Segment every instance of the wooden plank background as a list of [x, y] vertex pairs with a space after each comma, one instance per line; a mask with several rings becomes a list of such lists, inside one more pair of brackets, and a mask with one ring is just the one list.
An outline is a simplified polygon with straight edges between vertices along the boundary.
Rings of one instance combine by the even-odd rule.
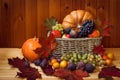
[[24, 41], [27, 39], [35, 36], [40, 37], [46, 37], [47, 31], [47, 30], [44, 25], [44, 20], [49, 17], [53, 16], [57, 18], [58, 22], [62, 23], [63, 18], [73, 10], [80, 9], [85, 9], [90, 11], [100, 18], [101, 20], [108, 19], [113, 27], [112, 33], [111, 36], [103, 39], [103, 43], [102, 44], [106, 47], [120, 47], [120, 38], [119, 34], [120, 28], [120, 15], [119, 17], [120, 12], [119, 8], [120, 0], [0, 0], [0, 47], [21, 47]]

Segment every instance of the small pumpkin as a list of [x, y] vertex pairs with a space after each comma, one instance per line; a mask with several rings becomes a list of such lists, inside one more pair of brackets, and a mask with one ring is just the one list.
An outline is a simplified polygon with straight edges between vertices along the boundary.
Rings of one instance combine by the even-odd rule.
[[22, 52], [24, 57], [28, 60], [32, 62], [40, 57], [37, 53], [36, 54], [34, 50], [37, 48], [41, 48], [42, 47], [40, 43], [39, 42], [39, 38], [31, 38], [27, 40], [23, 43], [22, 48]]
[[93, 20], [94, 18], [94, 17], [90, 12], [83, 10], [75, 10], [73, 11], [69, 14], [64, 17], [66, 18], [64, 18], [62, 23], [63, 29], [65, 29], [69, 27], [73, 29], [75, 29], [79, 26], [77, 25], [81, 25], [83, 21], [88, 20]]

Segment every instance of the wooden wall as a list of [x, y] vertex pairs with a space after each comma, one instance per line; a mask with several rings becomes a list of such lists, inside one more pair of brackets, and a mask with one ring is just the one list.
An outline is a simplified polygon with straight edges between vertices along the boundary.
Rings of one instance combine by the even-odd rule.
[[103, 43], [105, 47], [120, 47], [120, 38], [119, 34], [120, 28], [120, 15], [119, 17], [120, 12], [119, 8], [120, 0], [0, 0], [0, 47], [21, 47], [24, 41], [27, 39], [35, 36], [40, 37], [46, 37], [47, 31], [44, 25], [44, 20], [49, 17], [53, 16], [57, 18], [57, 20], [61, 23], [64, 17], [68, 14], [73, 10], [80, 9], [84, 9], [91, 10], [92, 7], [92, 12], [102, 20], [107, 19], [110, 21], [111, 25], [113, 25], [113, 28], [111, 36], [104, 39], [103, 38]]

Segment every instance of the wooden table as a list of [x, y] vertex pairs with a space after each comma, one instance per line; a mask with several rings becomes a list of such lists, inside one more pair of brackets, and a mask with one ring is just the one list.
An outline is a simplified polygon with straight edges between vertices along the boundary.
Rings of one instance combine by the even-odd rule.
[[[11, 67], [8, 63], [8, 58], [18, 57], [23, 58], [21, 51], [21, 49], [19, 48], [0, 48], [0, 80], [25, 80], [27, 79], [23, 79], [16, 77], [16, 72], [19, 70], [16, 68]], [[114, 53], [115, 57], [115, 60], [113, 62], [116, 66], [120, 68], [120, 48], [108, 48], [106, 49], [108, 53], [109, 52]], [[41, 72], [42, 76], [42, 79], [36, 79], [39, 80], [61, 80], [59, 78], [50, 76], [46, 76], [45, 74]], [[96, 78], [98, 77], [98, 72], [90, 74], [90, 77], [84, 78], [84, 80], [103, 80], [105, 79], [100, 79]], [[114, 80], [120, 80], [120, 78], [116, 77], [114, 77]], [[38, 71], [40, 71], [42, 70], [38, 67], [36, 67], [40, 70]], [[31, 65], [35, 67], [37, 66], [34, 66], [34, 64]]]

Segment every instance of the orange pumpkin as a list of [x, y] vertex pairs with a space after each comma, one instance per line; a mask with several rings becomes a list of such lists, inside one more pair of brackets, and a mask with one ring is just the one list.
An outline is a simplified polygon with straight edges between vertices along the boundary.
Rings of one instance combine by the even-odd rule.
[[74, 10], [76, 11], [72, 11], [70, 14], [66, 15], [64, 19], [63, 20], [62, 25], [64, 29], [68, 28], [69, 27], [73, 29], [75, 29], [79, 26], [77, 25], [81, 25], [83, 21], [88, 20], [93, 20], [94, 19], [93, 15], [89, 12], [84, 10]]
[[31, 38], [27, 40], [26, 40], [22, 46], [22, 50], [23, 56], [27, 59], [32, 62], [40, 57], [36, 52], [35, 54], [34, 50], [37, 48], [41, 48], [42, 47], [40, 43], [39, 44], [39, 39], [37, 38]]

